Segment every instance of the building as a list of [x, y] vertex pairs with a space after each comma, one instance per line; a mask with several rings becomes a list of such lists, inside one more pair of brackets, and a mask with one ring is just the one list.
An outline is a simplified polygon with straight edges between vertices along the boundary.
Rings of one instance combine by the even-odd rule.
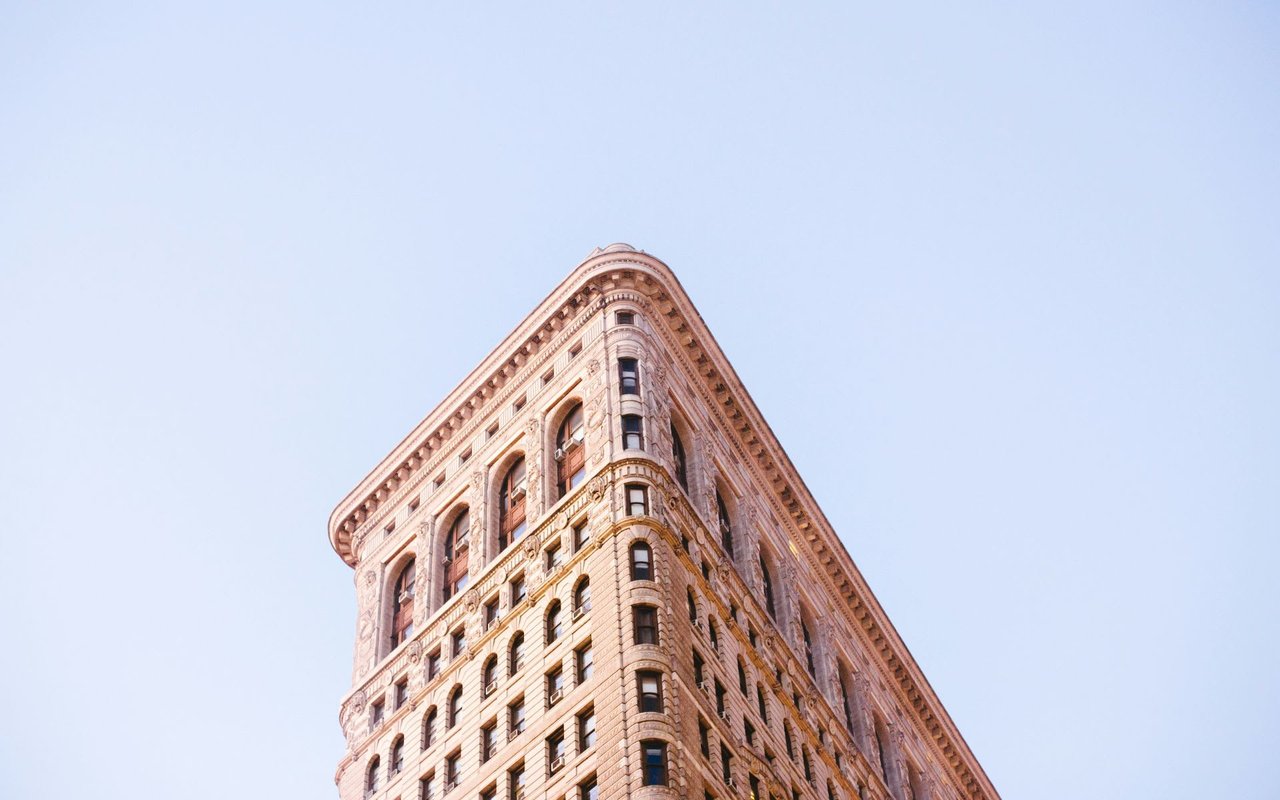
[[328, 530], [335, 550], [354, 569], [358, 614], [353, 686], [339, 713], [348, 748], [336, 775], [340, 799], [698, 798], [955, 800], [998, 796], [667, 265], [624, 244], [594, 252], [335, 508]]

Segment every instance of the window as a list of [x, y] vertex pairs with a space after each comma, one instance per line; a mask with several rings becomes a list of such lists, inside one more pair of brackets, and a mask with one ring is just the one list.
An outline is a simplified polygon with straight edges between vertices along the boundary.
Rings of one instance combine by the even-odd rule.
[[698, 614], [696, 601], [691, 588], [687, 592], [687, 599], [688, 613], [690, 622], [696, 625], [698, 621]]
[[589, 538], [589, 532], [586, 518], [572, 526], [572, 536], [574, 552], [576, 552], [584, 546]]
[[375, 727], [381, 724], [385, 716], [385, 701], [381, 698], [372, 703], [370, 707], [370, 721], [371, 727]]
[[427, 662], [427, 679], [432, 680], [439, 675], [441, 664], [441, 650], [438, 648], [429, 654]]
[[790, 723], [784, 719], [784, 742], [788, 757], [794, 759], [794, 751], [792, 735]]
[[472, 455], [472, 448], [467, 448], [464, 452], [459, 455], [459, 465], [465, 464], [469, 460]]
[[523, 573], [512, 578], [509, 584], [510, 588], [510, 606], [514, 607], [525, 599], [527, 595], [527, 585]]
[[496, 623], [499, 617], [499, 599], [495, 596], [489, 602], [485, 603], [483, 615], [484, 621], [484, 628], [487, 632]]
[[751, 626], [748, 626], [748, 632], [749, 644], [754, 648], [758, 648], [758, 634], [755, 628]]
[[635, 325], [635, 313], [631, 311], [617, 311], [615, 317], [616, 325]]
[[518, 412], [526, 405], [527, 399], [527, 394], [522, 394], [513, 400], [512, 407], [513, 413]]
[[639, 395], [639, 382], [638, 361], [634, 358], [622, 358], [618, 359], [620, 395]]
[[554, 368], [547, 371], [541, 378], [541, 382], [544, 387], [550, 384], [553, 380], [555, 376], [555, 372]]
[[719, 653], [719, 648], [718, 629], [715, 620], [709, 620], [708, 625], [708, 632], [710, 641], [713, 648]]
[[494, 754], [497, 747], [496, 720], [492, 720], [481, 728], [481, 736], [480, 759], [481, 763], [487, 762]]
[[755, 729], [753, 724], [744, 716], [744, 738], [748, 746], [754, 746], [755, 742]]
[[813, 780], [811, 762], [808, 747], [806, 746], [802, 746], [802, 761], [803, 773], [806, 780], [812, 783]]
[[577, 715], [578, 747], [578, 753], [583, 752], [594, 745], [596, 737], [596, 727], [594, 710], [593, 706], [589, 706]]
[[768, 720], [767, 706], [762, 686], [757, 684], [756, 688], [758, 711], [762, 721], [767, 724]]
[[704, 683], [704, 661], [699, 652], [695, 649], [693, 652], [693, 662], [695, 682], [700, 685]]
[[762, 576], [763, 591], [765, 596], [766, 609], [772, 618], [777, 619], [772, 578], [768, 565], [762, 554], [759, 560]]
[[710, 755], [709, 738], [709, 725], [700, 717], [698, 721], [700, 750], [701, 754], [704, 758], [709, 759]]
[[377, 791], [380, 787], [380, 759], [378, 755], [374, 755], [369, 762], [366, 773], [366, 794], [371, 794]]
[[734, 556], [734, 544], [732, 527], [727, 507], [719, 490], [717, 488], [716, 495], [716, 500], [722, 547], [731, 558]]
[[569, 410], [559, 428], [557, 435], [555, 457], [557, 461], [557, 498], [562, 497], [579, 484], [585, 476], [585, 468], [586, 464], [584, 443], [585, 437], [583, 410], [581, 403], [577, 403]]
[[509, 647], [509, 665], [508, 670], [509, 676], [513, 676], [517, 674], [523, 666], [524, 636], [523, 632], [516, 632], [512, 637]]
[[413, 635], [413, 624], [415, 581], [415, 561], [411, 558], [398, 574], [394, 584], [392, 601], [393, 611], [393, 619], [390, 645], [393, 650]]
[[498, 668], [498, 659], [496, 655], [490, 655], [485, 662], [482, 673], [482, 696], [487, 697], [493, 693], [497, 688]]
[[447, 723], [446, 728], [451, 729], [458, 723], [462, 709], [462, 689], [461, 685], [457, 685], [450, 694], [449, 699]]
[[663, 703], [661, 687], [661, 672], [645, 670], [636, 672], [640, 712], [663, 712]]
[[547, 548], [545, 552], [545, 562], [547, 571], [550, 572], [558, 568], [563, 562], [562, 550], [558, 541]]
[[442, 472], [434, 479], [433, 478], [432, 489], [433, 491], [438, 489], [442, 487], [446, 479], [446, 473]]
[[524, 703], [524, 699], [522, 696], [508, 706], [508, 722], [509, 740], [514, 738], [523, 732], [525, 723]]
[[510, 544], [520, 538], [526, 531], [526, 481], [525, 460], [522, 455], [508, 468], [501, 482], [499, 494], [499, 528], [498, 537], [499, 551], [505, 550]]
[[632, 544], [630, 550], [630, 568], [632, 581], [641, 580], [648, 581], [653, 580], [652, 569], [652, 552], [650, 547], [646, 542], [639, 541]]
[[746, 696], [748, 692], [748, 683], [744, 665], [744, 664], [740, 656], [737, 660], [737, 668], [740, 691], [742, 695]]
[[407, 702], [408, 696], [408, 679], [404, 678], [397, 682], [394, 687], [394, 700], [395, 708], [399, 708]]
[[564, 678], [563, 669], [559, 666], [557, 666], [545, 675], [547, 698], [547, 707], [553, 706], [562, 699], [564, 692]]
[[599, 800], [597, 781], [596, 777], [593, 775], [579, 786], [578, 800]]
[[524, 764], [520, 763], [508, 770], [508, 792], [509, 800], [522, 800], [524, 792]]
[[546, 744], [548, 763], [548, 775], [555, 774], [565, 765], [565, 750], [564, 731], [563, 726], [554, 730], [546, 740]]
[[395, 522], [393, 521], [385, 526], [383, 531], [384, 537], [388, 537], [394, 532], [395, 528]]
[[726, 690], [718, 679], [714, 681], [714, 688], [717, 712], [723, 718], [727, 713], [725, 704]]
[[422, 746], [422, 750], [426, 750], [430, 748], [434, 745], [436, 725], [438, 716], [437, 709], [433, 706], [428, 711], [424, 717], [423, 725]]
[[590, 640], [575, 651], [576, 683], [580, 685], [591, 679], [593, 672], [593, 653]]
[[468, 565], [469, 510], [463, 509], [454, 519], [448, 530], [445, 541], [442, 562], [444, 573], [443, 600], [447, 600], [461, 591], [467, 585], [469, 578], [467, 571]]
[[486, 441], [491, 440], [495, 436], [496, 436], [499, 430], [499, 422], [494, 421], [486, 430]]
[[561, 605], [559, 601], [555, 599], [550, 605], [547, 612], [546, 621], [546, 643], [549, 644], [559, 638], [563, 631], [563, 625], [561, 611]]
[[458, 628], [450, 634], [451, 655], [451, 659], [456, 659], [462, 655], [466, 649], [465, 628]]
[[638, 516], [648, 515], [647, 492], [647, 487], [636, 484], [629, 484], [625, 487], [627, 502], [627, 515]]
[[435, 792], [435, 773], [431, 772], [419, 780], [419, 794], [420, 800], [434, 800]]
[[491, 785], [482, 790], [480, 796], [480, 800], [496, 800], [496, 796], [497, 790], [496, 785]]
[[732, 779], [732, 755], [725, 745], [721, 742], [720, 749], [722, 768], [722, 776], [723, 780], [727, 785]]
[[885, 724], [878, 714], [874, 716], [873, 735], [874, 743], [877, 754], [881, 777], [887, 781], [890, 773], [888, 766], [890, 759], [885, 746], [888, 736], [887, 730]]
[[672, 444], [672, 458], [676, 479], [684, 490], [688, 493], [687, 458], [683, 444], [676, 427], [673, 422], [670, 429]]
[[393, 742], [391, 749], [390, 761], [389, 768], [392, 775], [399, 773], [403, 769], [404, 761], [404, 740], [403, 736], [397, 736]]
[[450, 790], [458, 785], [460, 778], [460, 749], [446, 757], [445, 772], [445, 785], [446, 791]]
[[643, 423], [642, 416], [629, 414], [622, 416], [623, 448], [627, 450], [640, 450], [644, 449], [643, 440]]
[[659, 637], [657, 623], [656, 607], [648, 605], [634, 605], [633, 610], [634, 636], [635, 644], [658, 644]]
[[591, 597], [590, 582], [589, 578], [583, 577], [579, 582], [575, 588], [574, 595], [574, 607], [579, 617], [580, 616], [590, 611], [591, 605]]
[[758, 777], [754, 775], [749, 775], [749, 796], [750, 800], [763, 800], [760, 790], [760, 782]]
[[667, 743], [660, 740], [643, 740], [641, 745], [643, 769], [642, 778], [642, 785], [648, 786], [667, 785]]
[[800, 623], [804, 646], [807, 668], [811, 676], [816, 677], [816, 672], [812, 640], [808, 625], [802, 616]]
[[575, 358], [582, 352], [583, 346], [582, 342], [580, 341], [573, 345], [568, 352], [569, 359]]

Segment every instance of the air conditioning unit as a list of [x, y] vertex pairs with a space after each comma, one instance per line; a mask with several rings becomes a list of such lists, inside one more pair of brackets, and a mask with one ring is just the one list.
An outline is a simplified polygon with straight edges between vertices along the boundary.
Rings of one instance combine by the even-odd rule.
[[507, 737], [507, 741], [509, 742], [513, 741], [521, 735], [522, 730], [516, 729], [512, 729], [508, 731]]
[[496, 689], [496, 682], [491, 682], [484, 685], [482, 689], [482, 693], [485, 698], [493, 694]]
[[398, 601], [403, 604], [413, 599], [414, 595], [412, 590], [407, 589], [402, 591], [398, 597]]
[[524, 800], [525, 795], [525, 791], [523, 786], [519, 786], [515, 791], [512, 796], [514, 800]]
[[510, 500], [514, 502], [519, 500], [525, 496], [527, 492], [526, 486], [522, 483], [510, 489]]
[[557, 772], [565, 766], [565, 756], [558, 756], [552, 760], [550, 764], [550, 771], [553, 773]]
[[554, 459], [558, 462], [563, 460], [565, 456], [566, 452], [566, 448], [557, 448], [554, 453]]
[[576, 607], [578, 608], [573, 609], [572, 615], [572, 619], [576, 621], [582, 618], [585, 614], [585, 608], [581, 607]]
[[585, 433], [584, 428], [580, 427], [572, 431], [567, 447], [575, 446], [583, 443], [585, 439]]
[[446, 778], [444, 785], [444, 788], [446, 792], [450, 791], [458, 786], [458, 782], [456, 779]]
[[710, 694], [712, 690], [710, 681], [705, 678], [697, 682], [697, 687], [707, 693]]
[[469, 546], [468, 538], [464, 536], [460, 538], [455, 542], [454, 549], [455, 555], [459, 555], [467, 550]]
[[555, 689], [549, 696], [548, 701], [551, 706], [559, 702], [563, 697], [563, 689]]
[[737, 787], [736, 779], [731, 775], [725, 782], [726, 786], [732, 789]]
[[722, 709], [718, 711], [719, 717], [726, 722], [730, 722], [730, 717], [729, 713], [727, 709]]
[[450, 565], [452, 562], [452, 558], [446, 555], [442, 559], [442, 564], [446, 566]]

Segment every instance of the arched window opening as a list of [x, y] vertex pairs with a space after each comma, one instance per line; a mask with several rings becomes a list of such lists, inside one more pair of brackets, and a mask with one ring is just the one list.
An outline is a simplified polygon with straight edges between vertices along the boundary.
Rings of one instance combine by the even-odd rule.
[[581, 403], [577, 403], [569, 410], [560, 426], [557, 434], [555, 456], [557, 463], [557, 498], [562, 497], [579, 484], [585, 476], [586, 465], [584, 440], [585, 436], [583, 410]]
[[857, 740], [857, 728], [855, 724], [854, 705], [851, 700], [850, 693], [850, 671], [842, 659], [837, 665], [838, 675], [837, 675], [844, 718], [847, 730]]
[[413, 635], [413, 624], [415, 581], [415, 561], [411, 558], [400, 572], [394, 582], [392, 603], [393, 613], [390, 645], [393, 650]]
[[690, 588], [687, 592], [688, 613], [690, 622], [696, 625], [698, 621], [698, 611], [695, 596]]
[[436, 728], [438, 716], [436, 707], [432, 706], [424, 716], [423, 727], [422, 750], [426, 750], [430, 748], [434, 745]]
[[800, 624], [803, 640], [804, 649], [807, 667], [810, 675], [816, 679], [816, 672], [813, 643], [809, 627], [807, 622], [802, 616]]
[[499, 553], [524, 534], [526, 527], [526, 467], [524, 457], [519, 457], [506, 472], [500, 485], [499, 500]]
[[366, 777], [366, 793], [371, 794], [377, 791], [380, 787], [380, 759], [378, 755], [374, 755], [370, 760], [367, 768]]
[[776, 620], [777, 616], [772, 577], [767, 561], [762, 554], [759, 560], [762, 576], [763, 589], [765, 597], [766, 608], [771, 617]]
[[579, 617], [590, 611], [591, 605], [590, 579], [584, 576], [579, 582], [575, 588], [574, 595], [574, 617]]
[[717, 488], [716, 495], [716, 500], [722, 547], [731, 558], [734, 556], [734, 543], [732, 526], [728, 510], [720, 491]]
[[745, 697], [748, 693], [748, 682], [744, 664], [742, 658], [738, 656], [737, 661], [737, 668], [740, 691]]
[[461, 685], [456, 685], [450, 694], [449, 699], [448, 710], [447, 729], [451, 729], [459, 723], [462, 710], [462, 701], [463, 691]]
[[653, 580], [652, 557], [651, 547], [645, 542], [636, 542], [631, 545], [630, 552], [630, 571], [632, 580]]
[[495, 655], [490, 655], [484, 665], [482, 672], [482, 692], [483, 696], [487, 697], [493, 693], [497, 687], [498, 671], [498, 657]]
[[670, 429], [672, 444], [672, 457], [677, 480], [683, 489], [688, 493], [687, 462], [685, 450], [677, 429], [673, 422]]
[[719, 653], [719, 648], [718, 629], [715, 620], [709, 620], [708, 627], [709, 638], [712, 646]]
[[403, 736], [397, 736], [393, 742], [390, 754], [390, 762], [389, 766], [390, 774], [394, 775], [398, 773], [403, 769], [404, 763], [404, 741]]
[[549, 605], [546, 617], [546, 643], [549, 644], [558, 639], [563, 632], [563, 624], [560, 601], [556, 600]]
[[523, 632], [517, 632], [512, 637], [509, 648], [509, 675], [513, 676], [517, 674], [523, 666], [524, 652], [524, 644], [525, 638]]
[[462, 591], [468, 583], [469, 523], [469, 510], [464, 508], [454, 519], [446, 535], [442, 560], [444, 573], [443, 600], [447, 600]]

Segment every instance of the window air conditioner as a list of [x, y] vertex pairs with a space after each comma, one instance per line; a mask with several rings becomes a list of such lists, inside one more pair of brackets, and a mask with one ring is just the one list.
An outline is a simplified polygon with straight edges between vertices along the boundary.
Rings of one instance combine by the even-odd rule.
[[582, 444], [585, 439], [585, 430], [580, 426], [571, 433], [570, 442], [568, 446], [573, 446]]
[[732, 789], [737, 787], [736, 780], [732, 775], [725, 782], [726, 786]]
[[721, 710], [719, 710], [718, 714], [721, 719], [727, 722], [731, 721], [729, 713], [726, 708]]
[[510, 499], [512, 502], [517, 501], [524, 497], [527, 491], [525, 485], [522, 483], [510, 489]]
[[524, 787], [522, 786], [517, 788], [513, 794], [513, 800], [524, 800], [525, 794]]
[[555, 689], [549, 696], [548, 700], [549, 704], [553, 705], [557, 703], [562, 699], [563, 695], [563, 689]]
[[557, 448], [554, 453], [554, 459], [558, 462], [563, 460], [565, 456], [566, 450], [565, 448]]
[[496, 689], [496, 681], [484, 684], [482, 691], [485, 698], [493, 694]]
[[414, 595], [411, 590], [406, 589], [402, 591], [398, 597], [398, 601], [403, 604], [413, 599]]
[[565, 756], [558, 756], [552, 760], [550, 766], [550, 771], [553, 773], [557, 772], [565, 766]]
[[584, 608], [580, 606], [574, 609], [572, 613], [572, 619], [576, 621], [580, 619], [584, 616], [585, 612]]

